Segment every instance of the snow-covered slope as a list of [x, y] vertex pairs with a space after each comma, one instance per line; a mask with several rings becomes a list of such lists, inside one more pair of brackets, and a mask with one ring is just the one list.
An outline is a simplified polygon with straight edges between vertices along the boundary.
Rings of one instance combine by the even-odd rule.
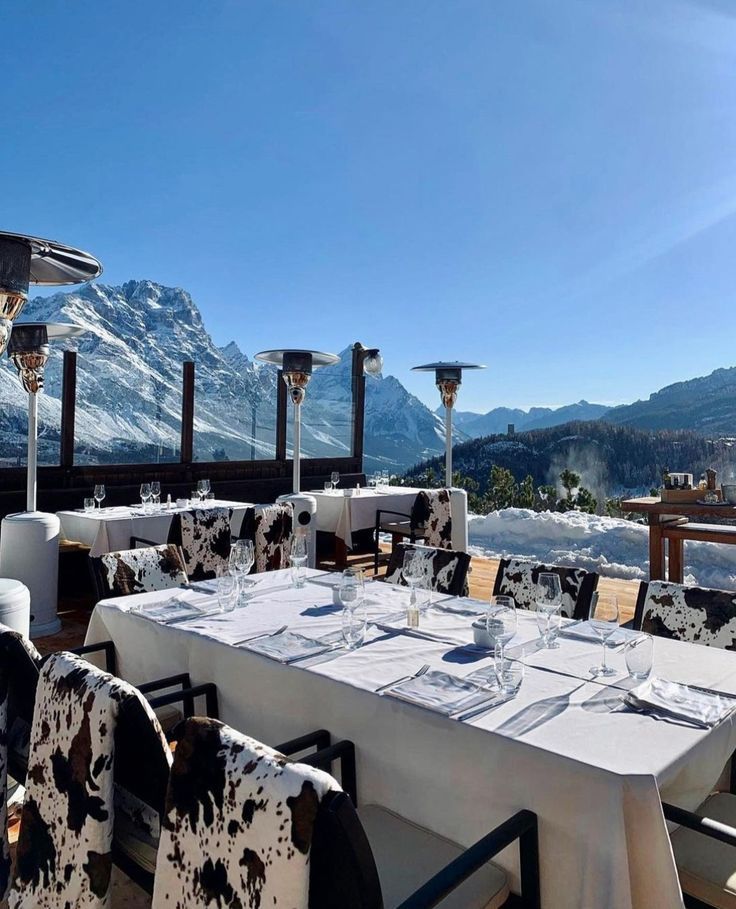
[[[120, 286], [87, 285], [78, 290], [30, 300], [22, 320], [64, 321], [82, 325], [88, 331], [73, 343], [79, 352], [77, 376], [76, 463], [179, 459], [182, 361], [196, 362], [195, 411], [195, 460], [273, 458], [275, 441], [276, 370], [247, 357], [234, 341], [219, 349], [207, 332], [200, 312], [187, 292], [148, 281], [130, 281]], [[441, 421], [391, 376], [367, 380], [365, 448], [367, 469], [380, 465], [399, 469], [443, 450]], [[303, 452], [308, 456], [344, 455], [350, 452], [351, 396], [351, 353], [348, 347], [341, 355], [340, 364], [315, 373], [303, 411]], [[0, 369], [0, 459], [7, 463], [18, 457], [25, 447], [26, 402], [11, 364], [5, 358]], [[55, 463], [58, 458], [62, 344], [53, 345], [44, 394], [39, 399], [42, 432], [41, 463]]]

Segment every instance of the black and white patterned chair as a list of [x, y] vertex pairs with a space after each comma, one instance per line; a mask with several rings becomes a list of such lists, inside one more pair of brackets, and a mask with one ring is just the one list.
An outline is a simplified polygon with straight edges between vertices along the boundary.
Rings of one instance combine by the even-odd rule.
[[374, 533], [374, 571], [377, 572], [380, 552], [380, 534], [390, 534], [392, 539], [392, 551], [402, 540], [407, 539], [412, 544], [418, 541], [434, 548], [451, 550], [452, 545], [451, 495], [449, 489], [432, 489], [419, 491], [409, 514], [383, 509], [377, 509]]
[[663, 581], [651, 581], [640, 585], [633, 624], [636, 629], [658, 636], [736, 651], [736, 592], [690, 586]]
[[492, 591], [493, 595], [504, 595], [513, 597], [518, 608], [535, 610], [536, 587], [540, 573], [553, 573], [559, 575], [562, 591], [562, 615], [569, 618], [588, 619], [593, 594], [596, 590], [599, 578], [598, 573], [588, 572], [583, 569], [567, 566], [535, 564], [527, 561], [515, 559], [501, 559], [499, 565]]
[[169, 532], [168, 542], [181, 547], [189, 581], [199, 581], [214, 578], [219, 571], [227, 567], [230, 552], [232, 508], [215, 507], [181, 512], [174, 515]]
[[97, 557], [90, 557], [90, 565], [98, 599], [103, 599], [178, 587], [189, 582], [181, 549], [173, 544], [163, 544], [155, 546], [105, 553]]
[[293, 536], [293, 506], [289, 501], [272, 504], [256, 505], [246, 509], [240, 532], [241, 538], [250, 540], [254, 543], [255, 560], [252, 572], [259, 573], [289, 567], [291, 543]]
[[403, 565], [407, 551], [419, 552], [422, 556], [425, 570], [423, 580], [420, 586], [424, 589], [430, 589], [438, 593], [456, 596], [467, 596], [468, 588], [467, 579], [471, 558], [467, 553], [422, 546], [413, 546], [401, 543], [394, 548], [384, 580], [393, 584], [406, 585], [403, 575]]

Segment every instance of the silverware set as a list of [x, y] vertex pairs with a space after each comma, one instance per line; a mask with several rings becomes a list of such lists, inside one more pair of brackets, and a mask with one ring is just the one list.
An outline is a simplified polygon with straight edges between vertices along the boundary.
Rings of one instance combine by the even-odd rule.
[[262, 632], [239, 640], [232, 643], [232, 646], [240, 646], [246, 643], [259, 639], [276, 636], [286, 631], [289, 626], [284, 625], [274, 631], [266, 632]]
[[414, 673], [398, 678], [375, 689], [374, 688], [375, 693], [381, 693], [401, 683], [418, 678], [425, 674], [430, 668], [430, 664], [424, 664], [421, 668]]

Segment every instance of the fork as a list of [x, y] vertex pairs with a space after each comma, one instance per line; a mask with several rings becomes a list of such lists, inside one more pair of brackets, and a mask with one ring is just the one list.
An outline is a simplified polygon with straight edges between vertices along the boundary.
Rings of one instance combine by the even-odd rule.
[[264, 632], [254, 635], [245, 638], [232, 643], [232, 646], [239, 646], [257, 639], [279, 635], [280, 634], [287, 630], [288, 626], [284, 625], [279, 628], [270, 632]]
[[417, 678], [425, 674], [430, 668], [430, 664], [425, 664], [413, 674], [398, 678], [375, 689], [375, 693], [381, 693], [403, 682]]

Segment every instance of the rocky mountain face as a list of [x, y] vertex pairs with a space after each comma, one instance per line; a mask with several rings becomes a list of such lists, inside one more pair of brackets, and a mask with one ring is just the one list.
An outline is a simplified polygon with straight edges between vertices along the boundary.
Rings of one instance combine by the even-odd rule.
[[[219, 349], [207, 332], [200, 312], [187, 292], [148, 281], [130, 281], [118, 287], [90, 284], [76, 291], [35, 298], [28, 303], [21, 320], [73, 322], [87, 331], [72, 343], [78, 353], [75, 463], [115, 463], [177, 460], [179, 456], [182, 371], [183, 360], [195, 361], [195, 396], [194, 455], [197, 460], [272, 458], [275, 451], [276, 369], [252, 360], [233, 342]], [[402, 469], [443, 450], [443, 432], [441, 420], [391, 376], [367, 377], [365, 434], [366, 468]], [[303, 410], [302, 450], [305, 456], [337, 456], [350, 454], [352, 410], [351, 350], [347, 347], [338, 365], [315, 372]], [[11, 363], [3, 358], [0, 370], [0, 462], [7, 464], [22, 462], [25, 450], [27, 401]], [[40, 463], [58, 463], [62, 352], [66, 343], [55, 343], [46, 370], [46, 387], [39, 399], [40, 431]]]
[[454, 416], [459, 429], [470, 438], [479, 438], [487, 435], [506, 432], [509, 424], [513, 424], [516, 431], [547, 428], [573, 421], [583, 421], [599, 419], [610, 409], [606, 406], [582, 400], [576, 403], [557, 408], [541, 407], [532, 407], [527, 411], [516, 408], [498, 407], [484, 414], [477, 414], [470, 412], [459, 412]]

